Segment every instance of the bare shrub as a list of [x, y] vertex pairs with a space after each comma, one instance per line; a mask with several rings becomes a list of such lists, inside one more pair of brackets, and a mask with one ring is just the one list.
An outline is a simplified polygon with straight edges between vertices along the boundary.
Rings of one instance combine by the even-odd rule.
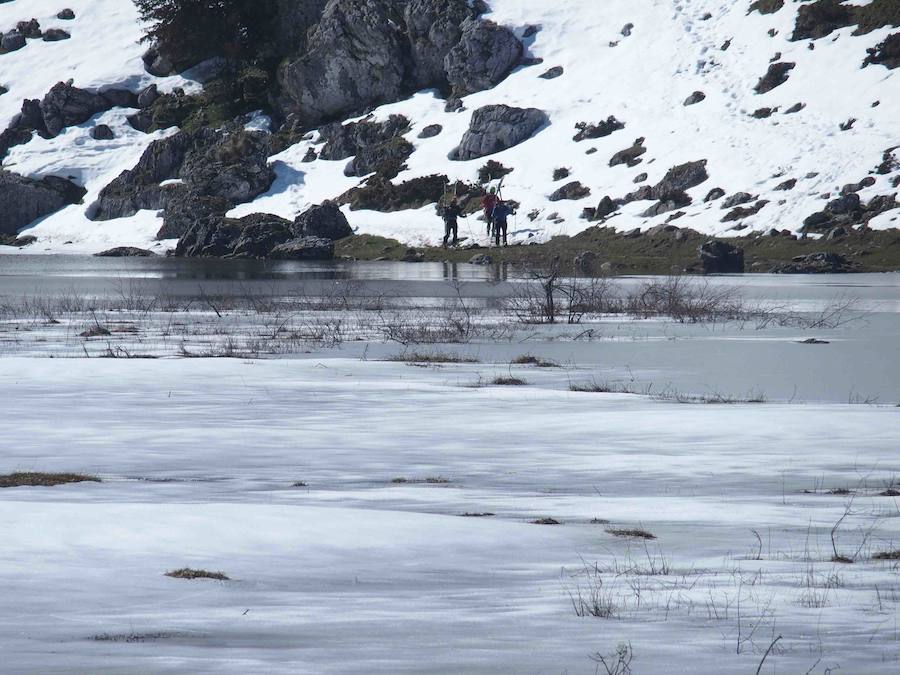
[[202, 569], [182, 568], [166, 572], [164, 575], [173, 578], [190, 580], [201, 579], [208, 579], [224, 581], [230, 580], [230, 577], [219, 571], [210, 571]]
[[601, 665], [607, 675], [629, 675], [632, 671], [630, 666], [634, 656], [632, 647], [630, 643], [622, 643], [617, 646], [616, 651], [609, 655], [602, 655], [598, 652], [591, 656], [591, 660], [598, 664], [598, 673]]
[[499, 386], [523, 386], [529, 384], [523, 379], [511, 376], [501, 376], [493, 379], [491, 384]]
[[597, 567], [584, 563], [583, 569], [575, 575], [577, 580], [573, 586], [567, 590], [575, 614], [579, 617], [612, 618], [617, 615], [618, 608], [614, 600], [613, 592], [605, 588], [602, 575]]

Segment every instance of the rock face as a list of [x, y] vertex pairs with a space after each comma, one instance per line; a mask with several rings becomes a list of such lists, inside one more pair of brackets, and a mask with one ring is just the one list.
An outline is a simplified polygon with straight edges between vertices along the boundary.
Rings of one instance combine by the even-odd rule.
[[333, 258], [334, 244], [332, 239], [312, 236], [297, 235], [295, 225], [289, 221], [274, 215], [256, 213], [240, 219], [216, 218], [206, 218], [195, 222], [178, 242], [174, 255], [186, 257], [271, 258], [275, 259], [326, 260]]
[[490, 155], [512, 147], [528, 139], [539, 129], [548, 122], [548, 117], [543, 111], [533, 108], [524, 109], [511, 107], [504, 105], [489, 105], [476, 110], [472, 116], [469, 129], [464, 135], [460, 144], [450, 155], [451, 160], [465, 161]]
[[458, 44], [447, 54], [444, 63], [448, 81], [452, 87], [453, 95], [460, 97], [491, 88], [504, 79], [509, 72], [521, 59], [523, 48], [518, 39], [507, 29], [490, 22], [470, 18], [462, 23], [462, 35]]
[[310, 32], [306, 47], [299, 57], [286, 59], [279, 71], [279, 79], [285, 96], [280, 103], [283, 114], [295, 113], [309, 126], [378, 104], [399, 100], [405, 92], [428, 87], [451, 90], [456, 97], [489, 88], [504, 78], [521, 58], [522, 45], [510, 30], [478, 18], [478, 12], [464, 0], [411, 0], [405, 3], [388, 0], [332, 0], [325, 5], [320, 21]]
[[887, 69], [894, 69], [900, 66], [900, 33], [895, 33], [890, 35], [882, 42], [877, 45], [873, 48], [868, 49], [868, 55], [862, 64], [865, 66], [872, 64], [884, 65]]
[[340, 210], [337, 204], [333, 202], [324, 202], [323, 204], [311, 207], [295, 219], [292, 228], [292, 233], [297, 237], [314, 237], [333, 240], [341, 239], [352, 235], [353, 231], [344, 215]]
[[362, 150], [390, 142], [409, 130], [409, 120], [401, 115], [392, 115], [386, 120], [377, 122], [367, 119], [357, 122], [345, 124], [336, 123], [325, 126], [320, 130], [321, 136], [325, 143], [320, 153], [320, 158], [327, 160], [337, 160], [346, 159], [359, 154]]
[[0, 234], [13, 235], [37, 219], [55, 212], [67, 205], [79, 203], [86, 193], [84, 189], [67, 180], [56, 177], [45, 177], [39, 181], [28, 178], [0, 169]]
[[[267, 162], [268, 138], [266, 134], [243, 130], [219, 131], [203, 128], [195, 131], [183, 131], [151, 144], [144, 153], [135, 168], [124, 172], [101, 191], [97, 200], [88, 211], [92, 220], [104, 220], [132, 216], [140, 209], [164, 210], [164, 225], [158, 234], [158, 239], [180, 238], [194, 222], [222, 215], [234, 205], [252, 200], [270, 188], [275, 176]], [[174, 182], [169, 185], [159, 185], [168, 179]]]
[[772, 272], [778, 274], [803, 274], [826, 273], [843, 273], [856, 271], [854, 267], [849, 261], [839, 254], [827, 252], [819, 252], [803, 256], [798, 256], [792, 259], [792, 262], [774, 268]]
[[714, 240], [710, 240], [701, 245], [698, 250], [701, 266], [704, 274], [716, 274], [743, 273], [745, 268], [744, 257], [744, 251], [740, 248], [724, 242]]
[[858, 194], [852, 191], [847, 191], [847, 193], [829, 202], [823, 211], [811, 214], [803, 221], [802, 232], [827, 232], [837, 227], [849, 227], [866, 223], [878, 214], [900, 207], [900, 203], [896, 202], [896, 195], [879, 195], [871, 199], [867, 204], [863, 205]]

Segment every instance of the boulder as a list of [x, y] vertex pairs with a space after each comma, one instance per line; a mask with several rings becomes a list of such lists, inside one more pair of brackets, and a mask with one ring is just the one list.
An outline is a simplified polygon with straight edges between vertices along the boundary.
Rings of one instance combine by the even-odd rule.
[[268, 164], [268, 134], [240, 129], [230, 133], [216, 133], [217, 137], [212, 145], [191, 148], [186, 154], [177, 175], [192, 189], [202, 194], [222, 198], [235, 204], [247, 202], [267, 191], [275, 179], [275, 172]]
[[181, 257], [225, 257], [231, 254], [243, 230], [243, 223], [239, 220], [213, 217], [196, 220], [179, 240], [174, 255]]
[[465, 161], [497, 153], [521, 143], [528, 139], [549, 121], [545, 112], [534, 108], [522, 109], [499, 104], [481, 107], [473, 113], [469, 128], [464, 135], [459, 146], [449, 154], [450, 160]]
[[642, 217], [654, 217], [681, 208], [690, 204], [692, 200], [688, 194], [684, 192], [673, 191], [668, 193], [665, 197], [642, 213]]
[[160, 97], [160, 93], [156, 84], [150, 84], [138, 93], [137, 99], [138, 107], [143, 108], [147, 108], [153, 105]]
[[142, 56], [145, 70], [150, 74], [157, 77], [165, 77], [175, 74], [176, 69], [171, 59], [160, 50], [159, 46], [153, 44]]
[[585, 251], [575, 256], [573, 263], [575, 270], [586, 275], [591, 275], [594, 273], [598, 259], [596, 254], [591, 251]]
[[523, 46], [511, 31], [494, 23], [475, 18], [468, 18], [461, 25], [462, 33], [459, 43], [448, 52], [444, 60], [444, 68], [454, 96], [460, 97], [491, 88], [503, 80], [520, 61], [523, 51]]
[[61, 20], [72, 20], [75, 18], [75, 14], [73, 10], [69, 8], [66, 8], [57, 13], [57, 18]]
[[375, 172], [380, 176], [388, 179], [396, 177], [403, 167], [406, 160], [414, 151], [413, 145], [405, 139], [398, 136], [384, 143], [362, 148], [359, 152], [348, 164], [344, 171], [344, 175], [362, 177]]
[[553, 202], [565, 200], [578, 200], [590, 196], [591, 192], [589, 188], [583, 185], [578, 181], [572, 181], [554, 191], [549, 197], [549, 201]]
[[138, 98], [136, 94], [130, 90], [118, 88], [112, 88], [100, 91], [99, 93], [106, 103], [109, 108], [121, 107], [130, 108], [138, 108]]
[[319, 205], [312, 206], [294, 220], [291, 230], [294, 237], [314, 237], [333, 240], [341, 239], [352, 235], [353, 231], [343, 213], [335, 202], [327, 201]]
[[674, 199], [678, 201], [681, 193], [704, 182], [709, 178], [706, 168], [706, 159], [686, 163], [671, 168], [660, 182], [652, 187], [652, 197], [661, 201], [668, 201]]
[[344, 124], [336, 123], [325, 126], [320, 131], [321, 137], [325, 144], [319, 153], [322, 160], [342, 160], [358, 155], [363, 149], [389, 142], [409, 131], [409, 120], [401, 115], [391, 115], [385, 120], [377, 122], [370, 119]]
[[702, 91], [695, 91], [689, 96], [685, 100], [683, 104], [685, 107], [689, 106], [694, 105], [705, 100], [706, 96]]
[[62, 29], [52, 28], [44, 32], [42, 38], [46, 42], [53, 42], [67, 40], [71, 37], [70, 33]]
[[794, 257], [790, 263], [777, 266], [771, 272], [778, 274], [803, 274], [826, 273], [841, 273], [852, 272], [857, 269], [845, 258], [839, 254], [828, 252], [818, 252]]
[[[894, 69], [900, 66], [900, 33], [895, 33], [888, 36], [885, 40], [874, 47], [867, 50], [868, 54], [863, 63], [863, 67], [873, 64], [883, 65], [888, 69]], [[900, 23], [899, 19], [896, 23]]]
[[136, 247], [126, 246], [112, 248], [95, 254], [96, 257], [154, 257], [158, 254], [148, 250]]
[[493, 260], [491, 256], [487, 254], [475, 254], [468, 262], [469, 264], [478, 265], [489, 265], [493, 264]]
[[244, 217], [239, 220], [242, 226], [241, 232], [235, 241], [231, 252], [228, 256], [238, 258], [266, 258], [276, 246], [283, 244], [292, 239], [291, 222], [277, 216], [269, 214], [255, 213]]
[[631, 168], [635, 167], [642, 162], [641, 156], [647, 152], [643, 144], [644, 138], [638, 138], [631, 147], [625, 149], [617, 152], [613, 155], [609, 162], [609, 166], [612, 167], [619, 165], [624, 164]]
[[7, 52], [11, 52], [16, 51], [26, 46], [26, 40], [25, 36], [17, 31], [11, 31], [0, 36], [0, 50]]
[[0, 234], [14, 235], [20, 230], [40, 218], [55, 212], [67, 205], [79, 203], [86, 193], [83, 188], [65, 179], [57, 177], [45, 177], [39, 181], [0, 169], [0, 210]]
[[204, 195], [182, 188], [168, 188], [163, 194], [165, 205], [163, 216], [163, 224], [156, 236], [157, 240], [178, 239], [183, 237], [198, 223], [214, 223], [224, 218], [228, 210], [232, 207], [231, 203], [220, 197]]
[[554, 66], [549, 69], [543, 73], [539, 76], [541, 79], [550, 80], [558, 78], [564, 74], [564, 68], [561, 66]]
[[717, 187], [709, 191], [705, 197], [703, 201], [706, 203], [711, 202], [717, 200], [721, 198], [725, 195], [725, 191], [721, 188]]
[[745, 268], [743, 249], [728, 243], [714, 240], [709, 240], [701, 245], [698, 250], [702, 270], [704, 274], [720, 274], [743, 273]]
[[786, 62], [771, 63], [766, 74], [762, 77], [754, 88], [757, 94], [763, 94], [785, 83], [788, 79], [788, 73], [795, 67], [796, 63]]
[[115, 135], [110, 127], [104, 124], [99, 124], [90, 129], [90, 133], [91, 137], [96, 140], [111, 140], [115, 138]]
[[333, 240], [315, 237], [303, 237], [290, 240], [273, 248], [269, 254], [270, 258], [278, 260], [330, 260], [334, 258], [334, 244]]
[[745, 192], [737, 192], [727, 198], [722, 202], [721, 207], [723, 209], [729, 209], [746, 203], [754, 199], [753, 195]]
[[428, 125], [422, 129], [418, 135], [418, 139], [426, 139], [435, 137], [441, 133], [443, 129], [442, 125], [438, 124], [431, 124], [433, 125]]
[[109, 104], [100, 94], [75, 87], [68, 83], [60, 82], [51, 88], [42, 100], [39, 105], [44, 127], [49, 136], [55, 137], [66, 127], [84, 123], [94, 115], [109, 109]]
[[[624, 129], [625, 124], [621, 122], [614, 116], [609, 116], [607, 119], [596, 124], [583, 122], [576, 124], [577, 134], [572, 138], [576, 142], [580, 142], [586, 140], [591, 140], [608, 136], [618, 130]], [[636, 141], [635, 145], [640, 145]]]

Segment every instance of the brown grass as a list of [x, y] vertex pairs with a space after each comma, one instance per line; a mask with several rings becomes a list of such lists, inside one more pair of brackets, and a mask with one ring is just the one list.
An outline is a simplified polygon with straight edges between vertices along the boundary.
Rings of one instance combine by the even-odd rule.
[[656, 539], [656, 536], [651, 533], [641, 529], [625, 529], [613, 528], [605, 530], [607, 533], [617, 537], [630, 538], [637, 538], [649, 540]]
[[542, 525], [559, 525], [562, 523], [552, 518], [546, 517], [548, 518], [542, 518], [530, 521], [531, 524]]
[[528, 384], [525, 380], [515, 377], [509, 376], [507, 377], [498, 377], [492, 380], [491, 384], [499, 386], [523, 386]]
[[226, 574], [218, 571], [215, 572], [206, 570], [187, 568], [178, 569], [166, 572], [165, 575], [172, 578], [191, 580], [200, 579], [210, 579], [224, 581], [231, 580]]
[[878, 560], [900, 560], [900, 549], [896, 550], [876, 553], [873, 557], [873, 559]]
[[559, 364], [549, 360], [543, 360], [536, 356], [529, 354], [525, 354], [517, 357], [511, 361], [511, 365], [531, 365], [536, 367], [549, 368], [559, 367]]
[[398, 477], [391, 480], [391, 483], [400, 485], [405, 484], [441, 484], [439, 485], [449, 484], [451, 481], [447, 478], [439, 477], [428, 477], [424, 479], [409, 479], [402, 477]]
[[443, 353], [424, 353], [414, 352], [390, 357], [386, 360], [394, 362], [442, 364], [478, 363], [477, 359], [453, 354]]
[[101, 482], [100, 478], [94, 476], [70, 473], [21, 472], [23, 473], [14, 473], [0, 476], [0, 488], [6, 488], [28, 486], [43, 486], [47, 487], [65, 484], [83, 482]]

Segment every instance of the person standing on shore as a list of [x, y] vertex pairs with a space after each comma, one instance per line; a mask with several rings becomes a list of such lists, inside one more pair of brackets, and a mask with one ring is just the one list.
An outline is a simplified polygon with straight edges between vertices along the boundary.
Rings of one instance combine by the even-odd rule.
[[493, 212], [499, 201], [496, 189], [497, 188], [491, 187], [489, 192], [484, 196], [481, 202], [481, 206], [487, 223], [487, 235], [489, 239], [492, 235], [493, 217]]

